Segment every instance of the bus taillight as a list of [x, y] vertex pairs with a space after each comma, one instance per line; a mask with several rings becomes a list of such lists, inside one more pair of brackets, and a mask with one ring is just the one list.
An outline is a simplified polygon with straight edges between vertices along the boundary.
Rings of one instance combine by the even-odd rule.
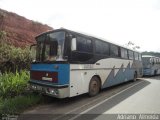
[[58, 73], [57, 72], [53, 72], [53, 76], [52, 74], [53, 78], [52, 76], [52, 82], [58, 82]]

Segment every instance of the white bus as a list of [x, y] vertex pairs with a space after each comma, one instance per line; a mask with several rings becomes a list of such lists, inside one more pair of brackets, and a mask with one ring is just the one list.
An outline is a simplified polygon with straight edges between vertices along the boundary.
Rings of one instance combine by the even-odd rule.
[[146, 76], [151, 76], [160, 74], [160, 58], [155, 56], [148, 55], [144, 55], [142, 56], [143, 66], [143, 75]]
[[[101, 89], [105, 88], [125, 82], [131, 80], [136, 80], [136, 78], [142, 76], [142, 64], [141, 53], [107, 41], [96, 37], [72, 31], [65, 29], [59, 29], [55, 30], [41, 34], [36, 37], [37, 44], [36, 45], [36, 57], [34, 61], [31, 65], [30, 75], [30, 79], [29, 83], [30, 83], [32, 89], [54, 97], [61, 98], [71, 97], [86, 93], [89, 93], [90, 96], [94, 96], [99, 93]], [[34, 45], [31, 47], [34, 48]]]

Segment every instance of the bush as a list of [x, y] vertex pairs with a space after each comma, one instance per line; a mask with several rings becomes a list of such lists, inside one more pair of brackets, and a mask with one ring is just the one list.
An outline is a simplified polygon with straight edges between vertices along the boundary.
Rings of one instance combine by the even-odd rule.
[[6, 36], [6, 32], [2, 30], [0, 32], [0, 38], [1, 42], [0, 40], [1, 43], [4, 42]]
[[20, 95], [26, 91], [27, 87], [28, 83], [27, 85], [29, 78], [29, 72], [24, 70], [20, 72], [20, 73], [16, 71], [16, 73], [4, 73], [4, 74], [0, 76], [0, 96], [3, 98], [8, 98], [13, 97], [19, 95]]
[[6, 38], [7, 36], [7, 32], [1, 30], [0, 33], [0, 71], [4, 72], [7, 71], [15, 72], [16, 70], [29, 69], [31, 61], [31, 56], [29, 48], [29, 46], [26, 46], [26, 48], [14, 47], [16, 46], [10, 45]]
[[4, 43], [0, 45], [0, 69], [3, 73], [7, 71], [7, 72], [11, 71], [9, 72], [15, 72], [17, 70], [19, 71], [23, 69], [28, 69], [30, 68], [31, 58], [29, 47], [23, 48], [25, 49], [19, 48], [17, 48], [13, 46], [9, 45], [5, 43]]

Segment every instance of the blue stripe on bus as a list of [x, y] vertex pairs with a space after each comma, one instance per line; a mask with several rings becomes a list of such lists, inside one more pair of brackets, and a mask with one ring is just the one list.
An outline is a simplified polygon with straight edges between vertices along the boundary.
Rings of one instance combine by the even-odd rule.
[[[70, 72], [68, 71], [70, 71], [70, 67], [69, 64], [32, 64], [31, 66], [31, 70], [38, 71], [42, 71], [46, 72], [44, 71], [53, 72], [58, 72], [58, 83], [56, 83], [62, 85], [65, 84], [69, 84], [69, 79], [70, 75], [69, 77]], [[55, 68], [58, 66], [58, 69]]]
[[145, 69], [144, 67], [143, 71], [143, 75], [154, 75], [154, 73], [151, 68], [147, 68]]
[[119, 84], [129, 80], [132, 80], [134, 78], [134, 74], [135, 70], [130, 68], [130, 64], [129, 63], [126, 69], [125, 67], [125, 71], [123, 71], [123, 67], [121, 65], [121, 67], [115, 76], [114, 75], [114, 67], [112, 70], [106, 80], [102, 86], [102, 88], [104, 88]]

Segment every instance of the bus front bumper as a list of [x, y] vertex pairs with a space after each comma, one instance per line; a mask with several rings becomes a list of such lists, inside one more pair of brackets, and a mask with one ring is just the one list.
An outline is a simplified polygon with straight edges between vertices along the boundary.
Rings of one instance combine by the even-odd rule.
[[56, 85], [48, 84], [40, 82], [34, 80], [30, 80], [29, 82], [30, 86], [30, 89], [34, 91], [39, 93], [46, 94], [46, 95], [58, 98], [64, 98], [69, 97], [69, 88], [68, 86], [70, 85]]

